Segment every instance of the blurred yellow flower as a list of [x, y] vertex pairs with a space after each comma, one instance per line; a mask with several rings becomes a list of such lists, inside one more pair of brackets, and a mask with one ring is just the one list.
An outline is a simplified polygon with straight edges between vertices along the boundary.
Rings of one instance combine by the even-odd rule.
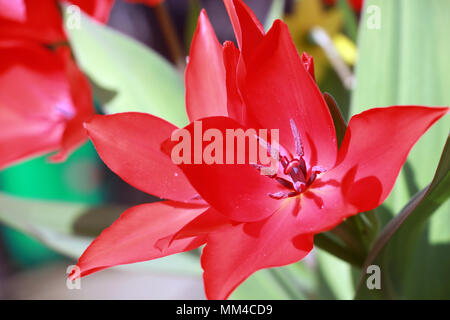
[[336, 35], [339, 44], [336, 49], [342, 54], [340, 50], [344, 50], [345, 54], [342, 58], [348, 63], [354, 62], [356, 52], [352, 52], [351, 45], [349, 45], [350, 40], [340, 33], [343, 26], [343, 18], [340, 11], [336, 8], [325, 10], [320, 0], [297, 0], [293, 12], [284, 19], [288, 26], [298, 50], [301, 52], [305, 51], [309, 54], [313, 56], [315, 65], [315, 73], [318, 83], [323, 78], [329, 65], [329, 61], [324, 51], [313, 39], [310, 32], [316, 27], [323, 29], [327, 33], [330, 38], [334, 40]]
[[357, 57], [357, 48], [354, 42], [349, 39], [348, 37], [341, 33], [334, 35], [332, 39], [332, 40], [335, 46], [341, 57], [346, 63], [350, 65], [354, 65], [356, 61]]

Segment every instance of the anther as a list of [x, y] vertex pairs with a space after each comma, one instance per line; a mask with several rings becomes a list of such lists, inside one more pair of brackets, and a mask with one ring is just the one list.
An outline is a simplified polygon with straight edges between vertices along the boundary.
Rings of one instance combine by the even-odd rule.
[[269, 196], [270, 197], [276, 200], [280, 200], [285, 199], [291, 197], [293, 197], [299, 194], [298, 192], [287, 192], [281, 191], [279, 192], [268, 194]]
[[294, 187], [292, 183], [292, 182], [289, 181], [285, 179], [279, 177], [275, 177], [276, 181], [285, 187], [289, 189], [294, 189]]
[[270, 195], [268, 196], [274, 199], [279, 200], [287, 198], [289, 195], [288, 193], [281, 191], [280, 192], [272, 193], [267, 194]]
[[[250, 166], [260, 172], [264, 169], [270, 169], [270, 167], [261, 165], [260, 164], [250, 163]], [[271, 175], [267, 174], [264, 174], [267, 176], [271, 178], [275, 178], [277, 176], [277, 172], [273, 172], [275, 173]]]
[[316, 178], [318, 176], [316, 175], [324, 172], [327, 171], [324, 167], [319, 166], [315, 166], [311, 169], [311, 173], [309, 178], [307, 184], [308, 185], [312, 184]]

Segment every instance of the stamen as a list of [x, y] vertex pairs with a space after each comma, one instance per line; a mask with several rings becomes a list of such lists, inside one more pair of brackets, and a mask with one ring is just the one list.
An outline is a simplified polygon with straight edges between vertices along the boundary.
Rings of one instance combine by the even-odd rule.
[[289, 162], [286, 156], [282, 156], [281, 159], [281, 163], [284, 169], [285, 168], [288, 166]]
[[[277, 179], [276, 180], [289, 191], [281, 191], [267, 194], [272, 198], [278, 200], [296, 196], [306, 191], [306, 190], [315, 180], [318, 174], [325, 172], [327, 169], [320, 166], [315, 166], [308, 170], [305, 160], [303, 159], [304, 153], [303, 145], [301, 139], [298, 129], [293, 119], [290, 119], [290, 124], [295, 143], [296, 153], [298, 153], [294, 156], [290, 153], [280, 153], [280, 157], [279, 159], [283, 167], [282, 174], [291, 177], [286, 179], [277, 176], [276, 174], [270, 177]], [[260, 171], [262, 166], [258, 165], [252, 165]], [[266, 148], [270, 150], [270, 145], [266, 144]], [[262, 138], [259, 143], [263, 142]]]
[[[270, 168], [270, 166], [264, 166], [259, 164], [251, 163], [250, 162], [250, 166], [255, 169], [259, 171], [260, 171], [265, 168]], [[277, 176], [277, 172], [276, 172], [272, 175], [264, 174], [267, 176], [271, 178], [275, 178]]]
[[270, 195], [268, 196], [274, 199], [279, 200], [287, 198], [289, 195], [289, 193], [281, 191], [280, 192], [272, 193], [267, 194]]
[[294, 159], [289, 162], [288, 163], [284, 168], [285, 168], [283, 172], [286, 175], [290, 174], [293, 169], [300, 169], [300, 170], [303, 174], [303, 176], [306, 176], [306, 164], [302, 157], [299, 159]]
[[324, 167], [320, 166], [316, 166], [312, 167], [311, 171], [314, 172], [319, 173], [319, 174], [327, 171], [328, 170]]
[[300, 161], [297, 159], [295, 159], [288, 163], [288, 164], [284, 170], [284, 174], [287, 175], [296, 167], [298, 167], [300, 165]]
[[315, 166], [311, 169], [311, 173], [309, 178], [307, 184], [308, 185], [312, 184], [316, 178], [318, 176], [316, 175], [324, 172], [327, 171], [324, 167], [319, 166]]
[[292, 183], [292, 182], [289, 181], [285, 179], [278, 177], [275, 178], [277, 182], [278, 182], [285, 187], [289, 189], [294, 189], [294, 187]]
[[290, 119], [290, 124], [292, 132], [294, 137], [295, 143], [296, 152], [298, 156], [302, 157], [304, 154], [303, 146], [302, 143], [298, 130], [294, 121], [292, 120], [294, 119]]

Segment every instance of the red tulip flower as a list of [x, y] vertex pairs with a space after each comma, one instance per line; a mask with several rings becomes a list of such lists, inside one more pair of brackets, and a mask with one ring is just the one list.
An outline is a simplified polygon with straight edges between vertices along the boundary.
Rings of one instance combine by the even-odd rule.
[[[0, 2], [0, 38], [8, 38], [30, 40], [46, 43], [53, 43], [66, 41], [66, 36], [63, 27], [63, 21], [60, 10], [58, 6], [58, 1], [52, 0], [6, 0]], [[110, 11], [115, 0], [72, 0], [68, 2], [79, 6], [81, 10], [90, 15], [95, 19], [103, 23], [108, 20]]]
[[[128, 210], [90, 245], [78, 261], [79, 274], [72, 274], [71, 278], [82, 276], [116, 265], [149, 260], [192, 249], [205, 244], [201, 257], [206, 295], [210, 299], [224, 299], [251, 274], [260, 269], [285, 265], [299, 261], [312, 250], [314, 235], [331, 229], [352, 215], [375, 208], [387, 198], [412, 146], [429, 127], [448, 112], [448, 108], [436, 108], [416, 106], [399, 106], [372, 109], [352, 117], [341, 146], [338, 151], [335, 128], [326, 103], [312, 76], [312, 59], [306, 55], [299, 56], [285, 24], [278, 19], [267, 34], [248, 7], [240, 0], [225, 0], [235, 32], [239, 49], [230, 42], [220, 45], [204, 11], [200, 15], [198, 26], [194, 36], [186, 76], [186, 107], [191, 123], [183, 129], [195, 136], [196, 127], [200, 122], [204, 130], [214, 129], [224, 134], [229, 129], [279, 129], [281, 167], [275, 175], [263, 176], [254, 164], [175, 164], [169, 157], [172, 145], [171, 136], [178, 128], [164, 120], [148, 114], [128, 113], [95, 117], [86, 124], [87, 131], [103, 161], [127, 182], [145, 192], [169, 200], [136, 206]], [[200, 144], [203, 152], [210, 145]]]
[[[0, 0], [0, 38], [10, 38], [36, 41], [46, 43], [56, 43], [66, 41], [67, 38], [63, 28], [63, 21], [58, 3], [63, 3], [63, 0]], [[106, 23], [109, 18], [111, 10], [114, 4], [114, 0], [67, 0], [68, 3], [76, 5], [85, 13], [102, 23]], [[163, 0], [126, 0], [127, 2], [138, 3], [143, 3], [151, 6], [155, 6], [163, 2]]]
[[0, 43], [0, 169], [31, 157], [54, 151], [59, 152], [51, 158], [56, 161], [64, 160], [71, 151], [87, 140], [87, 135], [83, 128], [82, 123], [90, 119], [94, 112], [92, 93], [88, 81], [78, 68], [72, 59], [68, 48], [61, 48], [55, 52], [33, 43], [12, 41]]
[[[39, 43], [56, 44], [67, 41], [63, 28], [63, 20], [57, 0], [16, 0], [0, 1], [0, 86], [0, 97], [2, 101], [0, 105], [0, 122], [2, 129], [0, 136], [0, 169], [31, 157], [54, 151], [60, 151], [50, 158], [54, 161], [63, 161], [74, 149], [88, 139], [82, 124], [94, 114], [93, 99], [89, 83], [70, 56], [69, 48], [59, 46], [57, 52], [53, 52], [38, 45]], [[100, 22], [106, 23], [115, 0], [72, 0], [68, 2], [74, 4]], [[154, 0], [149, 4], [157, 4]]]

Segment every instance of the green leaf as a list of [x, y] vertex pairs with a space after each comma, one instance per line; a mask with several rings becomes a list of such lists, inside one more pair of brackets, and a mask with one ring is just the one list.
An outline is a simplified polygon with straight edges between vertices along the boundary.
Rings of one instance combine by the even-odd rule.
[[[390, 285], [386, 282], [393, 282], [395, 287], [396, 295], [404, 296], [405, 286], [414, 286], [415, 282], [414, 279], [409, 279], [412, 283], [410, 284], [407, 279], [411, 269], [411, 265], [405, 270], [402, 268], [406, 262], [411, 260], [415, 254], [415, 248], [411, 244], [417, 244], [424, 224], [433, 213], [444, 203], [450, 199], [450, 136], [449, 134], [445, 148], [442, 154], [440, 162], [433, 181], [413, 198], [398, 215], [387, 224], [378, 237], [368, 255], [363, 267], [364, 271], [369, 265], [377, 264], [382, 266], [386, 274], [384, 284]], [[363, 271], [361, 277], [357, 294], [357, 298], [370, 298], [375, 294], [380, 295], [384, 298], [392, 298], [393, 292], [386, 291], [376, 292], [372, 292], [364, 285], [365, 275]], [[450, 295], [450, 290], [447, 285], [441, 282], [436, 284], [432, 291], [439, 290], [444, 294]], [[443, 257], [438, 257], [440, 267], [444, 264], [444, 268], [450, 269], [450, 259], [445, 259], [445, 252]], [[446, 297], [439, 292], [438, 297]], [[421, 261], [421, 268], [426, 268]], [[450, 248], [448, 242], [444, 247]], [[410, 244], [405, 248], [406, 243]], [[448, 221], [448, 211], [447, 213], [447, 223]], [[450, 224], [446, 224], [447, 228]]]
[[162, 57], [151, 49], [125, 35], [113, 30], [107, 26], [101, 25], [82, 14], [80, 27], [67, 28], [72, 48], [81, 67], [94, 82], [105, 91], [115, 93], [109, 101], [105, 101], [103, 107], [106, 114], [133, 111], [150, 113], [167, 120], [178, 126], [184, 126], [187, 122], [184, 101], [184, 88], [182, 76], [177, 72], [175, 68]]
[[235, 290], [229, 299], [236, 300], [259, 300], [300, 299], [310, 299], [317, 298], [317, 288], [318, 282], [317, 277], [317, 273], [302, 261], [297, 263], [283, 267], [268, 269], [264, 269], [257, 272], [250, 277]]
[[48, 202], [37, 200], [30, 200], [12, 196], [0, 192], [0, 218], [2, 222], [23, 231], [32, 231], [36, 226], [51, 230], [63, 234], [72, 234], [72, 226], [77, 219], [90, 207], [85, 204], [81, 204], [62, 202]]
[[193, 36], [195, 32], [197, 26], [198, 18], [200, 14], [201, 9], [201, 5], [198, 0], [188, 0], [188, 12], [187, 12], [185, 25], [184, 32], [184, 37], [186, 52], [189, 52]]
[[[352, 98], [351, 111], [353, 115], [369, 108], [393, 105], [424, 105], [435, 106], [448, 105], [450, 98], [448, 70], [450, 70], [450, 61], [447, 56], [450, 49], [450, 39], [447, 32], [450, 28], [448, 16], [450, 12], [450, 2], [437, 0], [424, 1], [418, 0], [367, 0], [360, 24], [359, 37], [359, 59], [356, 68], [357, 85]], [[392, 293], [387, 286], [385, 293], [392, 297], [411, 298], [432, 298], [445, 297], [443, 283], [450, 281], [448, 277], [450, 250], [450, 231], [448, 213], [450, 209], [450, 203], [447, 201], [435, 210], [432, 216], [424, 216], [424, 220], [407, 233], [411, 235], [396, 244], [398, 248], [386, 255], [384, 264], [392, 267], [381, 272], [394, 272], [389, 278], [394, 280]], [[400, 212], [418, 190], [423, 190], [432, 179], [448, 134], [450, 120], [448, 115], [431, 128], [413, 148], [390, 196], [384, 203], [383, 210], [395, 213]], [[407, 255], [409, 259], [398, 259], [402, 254]], [[377, 215], [382, 216], [382, 209], [376, 209]], [[377, 27], [377, 16], [381, 19]], [[388, 244], [392, 249], [394, 245]]]
[[[48, 202], [40, 200], [29, 200], [0, 193], [0, 221], [13, 228], [19, 230], [36, 239], [48, 247], [72, 259], [78, 259], [86, 248], [103, 229], [111, 224], [120, 214], [124, 209], [120, 207], [105, 206], [91, 207], [89, 205], [65, 202]], [[144, 268], [155, 272], [199, 275], [201, 271], [198, 258], [189, 253], [186, 253], [138, 264], [116, 267], [120, 269], [136, 269]]]
[[272, 276], [270, 270], [265, 269], [255, 273], [251, 276], [245, 281], [234, 291], [230, 297], [231, 300], [263, 300], [267, 299], [274, 300], [283, 300], [292, 298], [286, 293], [281, 285], [278, 280]]
[[356, 15], [354, 10], [352, 9], [347, 0], [339, 0], [338, 5], [344, 17], [344, 26], [347, 33], [350, 38], [353, 42], [356, 42], [357, 38], [358, 25]]
[[267, 15], [266, 21], [265, 24], [265, 30], [269, 30], [275, 20], [284, 18], [283, 17], [285, 4], [285, 0], [272, 0], [272, 4]]
[[[450, 39], [446, 31], [450, 29], [450, 21], [448, 17], [450, 10], [450, 2], [437, 0], [424, 1], [418, 0], [367, 0], [365, 4], [365, 8], [360, 25], [359, 36], [359, 58], [356, 68], [356, 88], [352, 94], [351, 113], [355, 114], [373, 107], [380, 107], [394, 105], [426, 105], [433, 106], [448, 105], [450, 100], [450, 78], [447, 73], [450, 68], [450, 61], [447, 57], [447, 52], [450, 52]], [[393, 212], [399, 212], [415, 193], [412, 187], [416, 183], [416, 190], [421, 190], [431, 181], [447, 136], [450, 124], [450, 117], [445, 117], [430, 129], [419, 141], [413, 149], [391, 195], [384, 205]], [[377, 11], [380, 18], [380, 29], [373, 29]]]
[[[350, 265], [323, 250], [315, 250], [320, 277], [321, 295], [322, 298], [331, 299], [352, 299], [354, 295], [354, 288], [351, 273], [352, 269]], [[327, 294], [323, 292], [329, 292]]]

